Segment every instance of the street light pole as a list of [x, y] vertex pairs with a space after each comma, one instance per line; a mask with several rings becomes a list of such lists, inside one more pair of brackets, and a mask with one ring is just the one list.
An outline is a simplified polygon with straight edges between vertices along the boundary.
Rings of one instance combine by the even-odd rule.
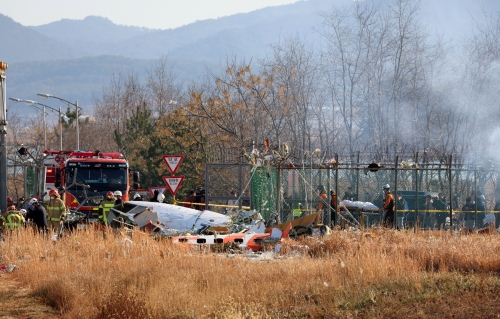
[[46, 118], [45, 114], [46, 112], [46, 108], [44, 104], [43, 106], [43, 121], [44, 137], [44, 149], [47, 149], [47, 145], [46, 128]]
[[47, 109], [51, 110], [53, 112], [57, 112], [59, 117], [60, 134], [60, 150], [62, 150], [62, 117], [61, 108], [60, 106], [58, 110], [52, 107], [35, 101], [30, 100], [26, 100], [15, 98], [10, 97], [9, 99], [13, 102], [24, 102], [26, 105], [31, 106], [37, 109], [37, 110], [41, 110], [35, 105], [39, 105], [43, 107], [42, 112], [43, 112], [43, 116], [44, 138], [44, 148], [47, 149], [46, 132], [46, 117], [45, 119]]
[[6, 96], [6, 76], [5, 74], [8, 67], [7, 63], [0, 61], [0, 210], [5, 211], [7, 206], [7, 141], [6, 137], [7, 133]]
[[79, 117], [78, 108], [79, 110], [78, 103], [78, 99], [76, 102], [76, 135], [76, 150], [79, 150]]
[[62, 122], [63, 118], [62, 120], [61, 106], [59, 106], [59, 119], [60, 133], [59, 131], [60, 139], [60, 148], [61, 152], [63, 148], [62, 142], [62, 138], [63, 128]]
[[78, 101], [77, 99], [76, 104], [64, 99], [50, 94], [43, 93], [39, 93], [36, 95], [44, 99], [49, 98], [54, 98], [64, 102], [75, 107], [76, 111], [76, 149], [79, 150], [79, 111], [80, 107], [78, 105]]

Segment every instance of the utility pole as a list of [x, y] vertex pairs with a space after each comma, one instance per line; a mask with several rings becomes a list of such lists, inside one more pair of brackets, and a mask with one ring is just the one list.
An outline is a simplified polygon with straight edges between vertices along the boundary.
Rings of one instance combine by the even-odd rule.
[[5, 213], [7, 202], [7, 147], [6, 143], [7, 141], [6, 137], [7, 133], [7, 121], [6, 98], [6, 76], [5, 74], [8, 67], [7, 63], [0, 61], [0, 210]]

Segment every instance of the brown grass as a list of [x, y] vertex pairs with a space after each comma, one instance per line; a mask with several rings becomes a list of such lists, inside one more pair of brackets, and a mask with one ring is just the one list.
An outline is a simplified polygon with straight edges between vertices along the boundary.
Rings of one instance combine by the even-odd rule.
[[367, 232], [349, 232], [337, 231], [323, 238], [305, 238], [298, 241], [285, 240], [279, 256], [269, 258], [249, 258], [242, 255], [217, 254], [171, 244], [168, 240], [158, 241], [141, 232], [133, 232], [131, 239], [124, 234], [108, 232], [105, 237], [99, 232], [88, 230], [68, 235], [55, 242], [24, 230], [6, 239], [0, 246], [2, 264], [14, 263], [20, 268], [11, 274], [24, 286], [28, 286], [49, 305], [60, 312], [62, 318], [278, 318], [340, 317], [364, 314], [369, 317], [412, 317], [401, 313], [401, 308], [435, 301], [447, 294], [453, 296], [473, 291], [484, 294], [500, 292], [500, 282], [496, 276], [500, 271], [500, 238], [498, 234], [452, 236], [443, 232], [418, 233], [377, 230]]

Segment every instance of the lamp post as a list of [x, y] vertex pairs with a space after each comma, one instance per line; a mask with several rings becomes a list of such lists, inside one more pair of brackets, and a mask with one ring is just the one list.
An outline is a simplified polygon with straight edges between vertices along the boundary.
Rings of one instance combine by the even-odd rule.
[[49, 98], [54, 98], [64, 102], [75, 107], [76, 113], [76, 150], [79, 150], [79, 110], [78, 101], [77, 99], [76, 104], [62, 98], [54, 96], [54, 95], [42, 93], [38, 93], [37, 96], [44, 99]]
[[[57, 112], [59, 117], [60, 134], [60, 150], [62, 150], [62, 117], [61, 108], [60, 106], [58, 110], [52, 107], [35, 101], [29, 100], [25, 100], [11, 97], [8, 99], [14, 102], [22, 102], [37, 109], [37, 110], [41, 110], [43, 112], [43, 116], [44, 138], [44, 146], [45, 150], [47, 148], [46, 135], [46, 117], [45, 119], [46, 111], [47, 109], [53, 112]], [[43, 107], [40, 109], [35, 105], [39, 105]]]
[[8, 65], [6, 62], [0, 61], [0, 210], [5, 211], [7, 206], [7, 141], [6, 137], [7, 133], [7, 125], [6, 98], [6, 72]]

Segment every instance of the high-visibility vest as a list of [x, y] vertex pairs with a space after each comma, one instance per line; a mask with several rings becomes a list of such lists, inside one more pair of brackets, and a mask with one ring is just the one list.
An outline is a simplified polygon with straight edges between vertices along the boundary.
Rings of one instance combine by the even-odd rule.
[[24, 219], [22, 215], [17, 212], [9, 212], [6, 217], [6, 221], [5, 225], [7, 226], [12, 230], [19, 228], [20, 228]]
[[99, 207], [99, 213], [98, 217], [103, 223], [107, 225], [109, 212], [110, 212], [111, 208], [115, 206], [115, 202], [114, 199], [112, 200], [105, 200], [102, 202], [101, 203]]
[[292, 211], [294, 217], [300, 217], [302, 214], [302, 212], [300, 208], [297, 208]]

